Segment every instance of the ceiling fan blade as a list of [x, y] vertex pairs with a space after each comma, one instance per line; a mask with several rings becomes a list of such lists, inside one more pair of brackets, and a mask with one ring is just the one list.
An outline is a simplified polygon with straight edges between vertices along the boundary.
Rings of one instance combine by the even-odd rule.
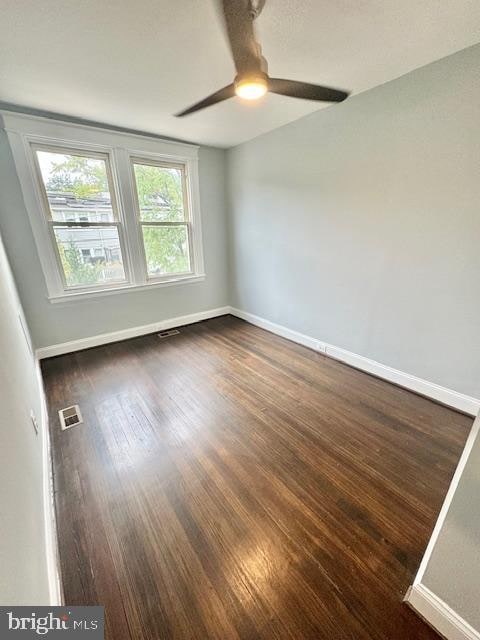
[[254, 20], [250, 0], [222, 0], [222, 4], [223, 12], [227, 34], [235, 66], [238, 74], [258, 70], [260, 67], [260, 56], [258, 47], [255, 37], [253, 24]]
[[227, 86], [212, 94], [203, 100], [191, 106], [183, 111], [176, 114], [175, 113], [176, 117], [181, 117], [190, 114], [233, 97], [235, 95], [234, 86], [232, 83]]
[[274, 78], [269, 78], [268, 89], [271, 92], [287, 96], [310, 100], [332, 102], [340, 102], [346, 99], [349, 94], [343, 91], [331, 88], [298, 81]]

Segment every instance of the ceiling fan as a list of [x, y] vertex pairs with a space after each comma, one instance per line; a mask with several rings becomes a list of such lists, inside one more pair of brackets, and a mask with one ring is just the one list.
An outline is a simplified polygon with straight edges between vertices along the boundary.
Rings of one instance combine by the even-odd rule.
[[223, 101], [236, 95], [247, 100], [255, 100], [270, 92], [286, 96], [317, 101], [340, 102], [346, 99], [349, 94], [340, 90], [303, 82], [269, 77], [267, 62], [261, 53], [261, 47], [255, 39], [254, 27], [253, 23], [263, 8], [266, 0], [221, 0], [227, 34], [237, 74], [233, 82], [199, 102], [176, 114], [177, 117], [182, 117]]

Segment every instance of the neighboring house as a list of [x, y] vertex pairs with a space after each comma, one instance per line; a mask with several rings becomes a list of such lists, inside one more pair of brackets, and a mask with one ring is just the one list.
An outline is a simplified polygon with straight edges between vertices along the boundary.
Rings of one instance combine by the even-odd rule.
[[[56, 233], [59, 240], [63, 243], [65, 247], [71, 249], [72, 245], [76, 247], [83, 263], [106, 262], [121, 262], [121, 256], [120, 245], [116, 227], [107, 227], [73, 228], [57, 229]], [[91, 198], [80, 199], [70, 192], [47, 191], [47, 194], [53, 218], [58, 221], [73, 222], [110, 222], [113, 218], [110, 197], [106, 194]]]

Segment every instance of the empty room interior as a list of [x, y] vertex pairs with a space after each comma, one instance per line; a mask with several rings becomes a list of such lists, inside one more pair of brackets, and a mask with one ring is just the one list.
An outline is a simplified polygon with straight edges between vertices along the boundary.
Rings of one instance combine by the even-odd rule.
[[147, 0], [129, 1], [1, 0], [0, 21], [0, 638], [67, 637], [127, 640], [480, 640], [480, 176], [480, 3], [469, 0], [343, 0]]

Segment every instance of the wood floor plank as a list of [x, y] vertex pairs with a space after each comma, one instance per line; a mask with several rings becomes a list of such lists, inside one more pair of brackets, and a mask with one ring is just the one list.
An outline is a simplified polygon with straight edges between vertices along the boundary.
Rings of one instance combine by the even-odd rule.
[[[161, 341], [155, 334], [46, 360], [42, 365], [49, 407], [60, 554], [65, 599], [68, 604], [103, 604], [106, 609], [106, 638], [114, 640], [305, 640], [434, 639], [438, 636], [401, 602], [418, 566], [472, 422], [470, 418], [227, 315], [183, 328], [180, 334]], [[61, 433], [57, 410], [79, 403], [85, 423]]]

